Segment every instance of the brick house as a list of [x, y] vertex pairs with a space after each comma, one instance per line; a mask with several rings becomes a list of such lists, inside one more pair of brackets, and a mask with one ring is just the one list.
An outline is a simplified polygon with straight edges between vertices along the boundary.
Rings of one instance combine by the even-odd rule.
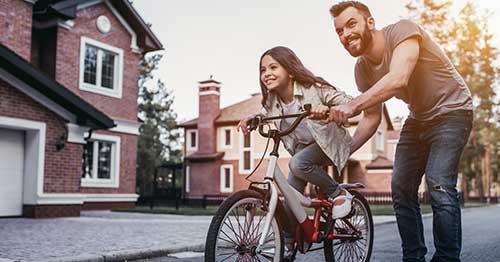
[[[265, 149], [267, 140], [254, 131], [245, 137], [241, 132], [237, 132], [236, 126], [240, 119], [247, 115], [258, 111], [261, 107], [261, 94], [257, 93], [240, 102], [221, 109], [220, 104], [221, 83], [211, 79], [199, 82], [199, 117], [185, 122], [179, 125], [184, 129], [184, 144], [185, 168], [184, 190], [186, 198], [198, 199], [206, 195], [217, 195], [224, 196], [247, 187], [248, 183], [245, 178], [252, 171], [259, 161]], [[360, 148], [357, 152], [352, 155], [340, 176], [335, 178], [339, 182], [364, 182], [367, 186], [366, 191], [375, 192], [390, 192], [390, 180], [392, 173], [394, 150], [399, 134], [399, 130], [395, 130], [386, 108], [384, 107], [382, 121], [375, 135]], [[284, 147], [280, 147], [278, 165], [287, 175], [290, 156]], [[265, 172], [265, 161], [254, 174], [253, 179], [263, 178]], [[353, 134], [361, 116], [358, 116], [350, 120], [349, 131]], [[268, 155], [271, 149], [268, 149], [265, 159], [268, 159]], [[328, 173], [332, 174], [331, 166]]]
[[0, 180], [0, 216], [52, 217], [57, 216], [79, 216], [82, 209], [105, 209], [135, 205], [138, 196], [135, 192], [137, 136], [140, 124], [137, 118], [137, 108], [139, 65], [140, 59], [147, 52], [163, 49], [161, 44], [127, 0], [110, 1], [34, 0], [0, 0]]

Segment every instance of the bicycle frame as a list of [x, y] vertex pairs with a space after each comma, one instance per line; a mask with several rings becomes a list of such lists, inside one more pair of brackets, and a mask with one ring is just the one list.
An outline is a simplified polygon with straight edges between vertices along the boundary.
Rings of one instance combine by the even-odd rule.
[[[319, 224], [321, 213], [321, 208], [323, 207], [327, 208], [330, 212], [333, 206], [330, 202], [324, 199], [312, 200], [308, 198], [289, 185], [277, 163], [278, 156], [271, 154], [264, 181], [268, 181], [269, 189], [271, 193], [268, 208], [268, 213], [266, 214], [264, 226], [262, 234], [259, 240], [259, 244], [256, 250], [260, 250], [259, 247], [264, 244], [265, 241], [270, 228], [270, 224], [275, 214], [278, 200], [278, 188], [283, 195], [286, 201], [286, 203], [297, 220], [300, 227], [304, 233], [304, 240], [309, 243], [319, 242]], [[353, 239], [356, 237], [352, 235], [334, 234], [327, 234], [326, 239]], [[309, 219], [304, 207], [311, 207], [316, 208], [313, 220]], [[350, 193], [346, 190], [346, 194], [350, 195]]]

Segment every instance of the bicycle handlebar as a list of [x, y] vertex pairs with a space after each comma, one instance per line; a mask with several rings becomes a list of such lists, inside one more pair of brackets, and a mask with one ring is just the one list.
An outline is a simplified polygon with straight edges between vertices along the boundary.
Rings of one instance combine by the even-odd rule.
[[265, 117], [258, 115], [251, 119], [249, 125], [250, 126], [249, 130], [252, 131], [258, 128], [259, 133], [261, 136], [268, 137], [270, 132], [264, 132], [263, 127], [263, 122], [271, 120], [291, 118], [296, 118], [290, 127], [283, 131], [280, 131], [276, 134], [280, 137], [285, 136], [292, 132], [299, 124], [304, 118], [310, 115], [311, 108], [312, 108], [310, 104], [304, 104], [303, 108], [305, 112], [298, 114], [285, 115], [281, 116]]

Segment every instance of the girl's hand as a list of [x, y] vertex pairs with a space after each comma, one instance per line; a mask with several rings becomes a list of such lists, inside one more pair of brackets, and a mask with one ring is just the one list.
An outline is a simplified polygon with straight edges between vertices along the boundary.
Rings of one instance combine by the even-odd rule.
[[317, 105], [312, 108], [310, 112], [311, 114], [307, 117], [310, 119], [317, 120], [322, 119], [326, 119], [328, 115], [327, 115], [330, 110], [329, 107], [328, 107], [324, 105]]
[[241, 130], [245, 136], [246, 135], [249, 133], [248, 129], [247, 122], [255, 116], [252, 114], [240, 120], [240, 121], [237, 126], [237, 131], [239, 132]]

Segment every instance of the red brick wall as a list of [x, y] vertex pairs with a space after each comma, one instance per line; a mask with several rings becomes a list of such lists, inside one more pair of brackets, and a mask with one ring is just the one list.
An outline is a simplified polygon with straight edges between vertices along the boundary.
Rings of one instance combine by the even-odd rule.
[[366, 176], [367, 186], [366, 191], [379, 192], [391, 192], [391, 185], [392, 173], [367, 173]]
[[[102, 3], [78, 11], [76, 20], [74, 18], [74, 27], [69, 30], [61, 27], [58, 28], [57, 42], [56, 80], [111, 117], [134, 121], [137, 121], [137, 107], [138, 85], [140, 54], [133, 53], [131, 49], [131, 36], [113, 14], [106, 4]], [[122, 99], [102, 95], [80, 90], [79, 85], [80, 55], [80, 44], [81, 36], [85, 36], [97, 41], [122, 49], [124, 54]], [[96, 19], [101, 15], [105, 15], [110, 19], [111, 25], [111, 31], [105, 34], [98, 31], [96, 24]]]
[[0, 43], [6, 46], [28, 61], [30, 61], [31, 51], [31, 37], [32, 15], [32, 4], [22, 0], [0, 0]]
[[349, 165], [348, 170], [349, 173], [348, 178], [348, 183], [354, 183], [359, 182], [364, 184], [367, 186], [366, 176], [366, 172], [363, 166], [364, 166], [364, 163], [358, 164], [360, 163], [353, 163]]
[[351, 183], [361, 182], [361, 183], [365, 184], [366, 188], [362, 191], [377, 192], [391, 192], [391, 186], [392, 172], [382, 173], [368, 173], [365, 166], [372, 161], [359, 161], [357, 164], [349, 166], [349, 177], [348, 182]]
[[132, 194], [136, 192], [135, 186], [136, 184], [136, 156], [137, 140], [137, 136], [101, 130], [93, 132], [97, 134], [102, 134], [116, 136], [120, 136], [120, 173], [119, 188], [98, 188], [82, 187], [79, 192], [86, 193], [113, 193]]
[[56, 143], [60, 141], [60, 137], [65, 135], [66, 131], [65, 121], [54, 113], [19, 91], [8, 84], [0, 80], [0, 115], [9, 117], [25, 119], [47, 123], [46, 124], [45, 163], [44, 192], [55, 193], [74, 193], [79, 191], [81, 172], [81, 160], [83, 152], [83, 146], [79, 144], [75, 144], [66, 142], [64, 148], [58, 152], [56, 149]]
[[136, 205], [135, 204], [134, 202], [87, 202], [82, 206], [82, 210], [107, 210], [117, 208], [132, 208]]
[[218, 161], [196, 162], [186, 164], [190, 167], [190, 192], [185, 194], [189, 197], [200, 197], [204, 195], [220, 195], [220, 168], [221, 162], [219, 159]]
[[80, 217], [80, 211], [83, 207], [80, 205], [23, 205], [23, 216], [33, 218], [44, 218], [65, 217]]

